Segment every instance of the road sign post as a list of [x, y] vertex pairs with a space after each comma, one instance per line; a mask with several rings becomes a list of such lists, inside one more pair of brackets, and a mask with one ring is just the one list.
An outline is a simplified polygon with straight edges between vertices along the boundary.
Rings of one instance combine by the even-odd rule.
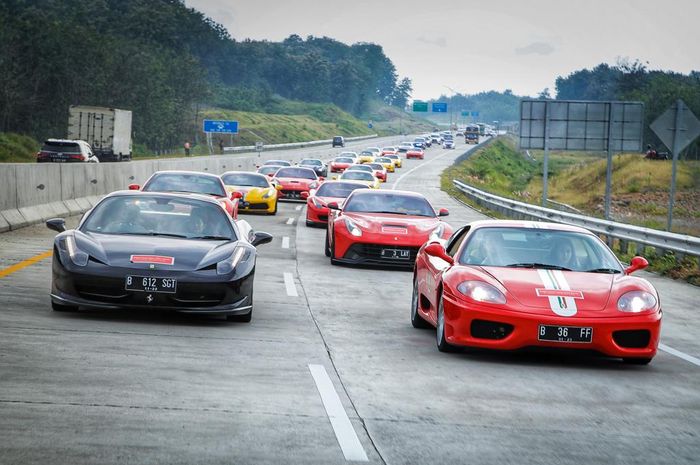
[[657, 135], [666, 146], [672, 150], [673, 159], [672, 164], [672, 175], [669, 199], [669, 205], [666, 230], [670, 231], [672, 226], [673, 212], [675, 197], [676, 179], [677, 161], [682, 151], [694, 140], [700, 135], [700, 121], [684, 103], [681, 99], [678, 99], [675, 104], [668, 109], [653, 122], [650, 127]]

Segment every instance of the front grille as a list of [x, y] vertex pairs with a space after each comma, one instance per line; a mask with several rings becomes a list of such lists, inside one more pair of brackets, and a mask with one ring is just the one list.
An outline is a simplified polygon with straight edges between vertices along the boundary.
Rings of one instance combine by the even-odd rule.
[[246, 206], [247, 209], [256, 210], [266, 210], [270, 207], [266, 204], [264, 203], [251, 203]]
[[[414, 262], [419, 248], [417, 247], [393, 246], [389, 245], [367, 244], [353, 244], [345, 253], [344, 258], [354, 260], [358, 260], [362, 259], [376, 261], [384, 263], [393, 263], [398, 264], [405, 263], [409, 264]], [[382, 258], [382, 249], [408, 250], [410, 255], [408, 259], [400, 259]]]
[[319, 214], [318, 217], [319, 220], [322, 221], [328, 221], [328, 215], [323, 214]]
[[483, 339], [500, 340], [505, 338], [513, 332], [513, 325], [493, 321], [481, 320], [476, 319], [471, 322], [470, 330], [472, 337]]
[[282, 194], [283, 194], [285, 199], [290, 199], [301, 200], [301, 192], [303, 191], [293, 190], [281, 190]]
[[613, 339], [618, 346], [625, 348], [644, 348], [649, 345], [651, 334], [649, 330], [622, 330], [613, 332]]

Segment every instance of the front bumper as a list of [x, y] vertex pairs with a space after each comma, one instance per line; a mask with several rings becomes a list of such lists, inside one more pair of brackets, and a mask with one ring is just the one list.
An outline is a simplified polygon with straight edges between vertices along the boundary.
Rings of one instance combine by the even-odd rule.
[[273, 213], [275, 210], [275, 205], [277, 201], [276, 195], [267, 199], [252, 199], [250, 200], [246, 199], [239, 203], [239, 212], [250, 212]]
[[[463, 300], [445, 293], [444, 298], [445, 324], [446, 341], [454, 345], [506, 350], [515, 350], [527, 347], [543, 347], [588, 350], [596, 351], [612, 357], [637, 358], [651, 358], [656, 355], [659, 339], [662, 312], [639, 315], [625, 315], [617, 317], [594, 317], [589, 314], [585, 317], [564, 317], [521, 312], [468, 303]], [[538, 339], [539, 325], [548, 325], [592, 328], [592, 339], [591, 343], [542, 341]]]

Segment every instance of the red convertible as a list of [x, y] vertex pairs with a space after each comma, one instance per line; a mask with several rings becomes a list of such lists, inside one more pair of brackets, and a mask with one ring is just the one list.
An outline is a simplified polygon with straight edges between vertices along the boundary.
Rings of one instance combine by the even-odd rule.
[[648, 281], [630, 274], [649, 265], [643, 257], [634, 257], [626, 268], [599, 238], [585, 229], [562, 224], [490, 220], [471, 223], [456, 231], [444, 246], [436, 240], [422, 247], [417, 256], [414, 277], [411, 319], [414, 328], [436, 327], [437, 346], [440, 351], [448, 351], [458, 346], [513, 350], [532, 346], [591, 350], [635, 364], [648, 364], [657, 352], [662, 314], [658, 293]]
[[277, 184], [278, 192], [278, 199], [283, 200], [301, 200], [306, 201], [309, 195], [309, 191], [320, 186], [324, 178], [318, 177], [314, 170], [309, 168], [295, 167], [281, 167], [275, 174], [274, 179]]
[[352, 264], [367, 264], [398, 267], [413, 267], [418, 250], [429, 238], [444, 239], [450, 237], [452, 230], [448, 224], [441, 221], [440, 217], [449, 215], [447, 209], [442, 209], [437, 213], [424, 196], [417, 193], [404, 191], [359, 189], [351, 193], [341, 208], [338, 203], [332, 202], [327, 205], [332, 211], [328, 223], [325, 245], [325, 252], [333, 264], [345, 263]]

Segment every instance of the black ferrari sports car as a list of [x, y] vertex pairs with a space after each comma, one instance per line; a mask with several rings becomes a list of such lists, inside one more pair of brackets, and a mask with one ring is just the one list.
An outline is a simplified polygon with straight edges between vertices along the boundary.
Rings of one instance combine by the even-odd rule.
[[251, 321], [253, 305], [253, 285], [257, 245], [271, 242], [272, 236], [263, 232], [256, 232], [243, 220], [233, 221], [216, 200], [199, 194], [177, 194], [135, 191], [119, 191], [105, 197], [83, 217], [76, 229], [66, 231], [65, 220], [58, 218], [47, 221], [47, 227], [60, 233], [54, 238], [51, 299], [55, 311], [69, 311], [84, 307], [109, 309], [118, 308], [150, 309], [156, 308], [188, 313], [223, 315], [234, 321]]

